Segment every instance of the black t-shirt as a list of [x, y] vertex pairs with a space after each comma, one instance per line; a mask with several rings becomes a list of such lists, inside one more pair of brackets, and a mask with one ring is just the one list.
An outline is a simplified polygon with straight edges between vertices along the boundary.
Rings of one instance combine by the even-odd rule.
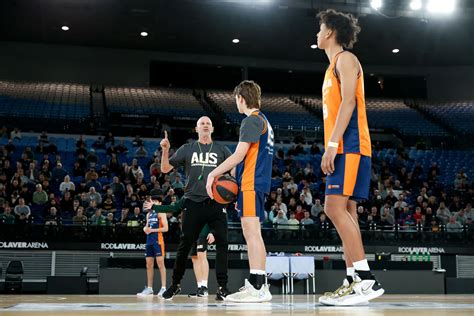
[[206, 190], [206, 183], [209, 173], [213, 170], [232, 154], [226, 146], [217, 143], [207, 144], [202, 144], [195, 140], [195, 142], [181, 146], [169, 160], [169, 163], [174, 167], [184, 166], [186, 177], [185, 192], [184, 197], [192, 200], [196, 202], [201, 202], [208, 198]]

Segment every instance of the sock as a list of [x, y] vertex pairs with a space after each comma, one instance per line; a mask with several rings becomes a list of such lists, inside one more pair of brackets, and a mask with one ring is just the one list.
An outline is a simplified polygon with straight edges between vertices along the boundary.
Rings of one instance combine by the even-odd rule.
[[151, 287], [147, 287], [148, 289], [153, 290], [153, 288]]
[[166, 287], [164, 286], [160, 289], [164, 290], [162, 289], [166, 290]]
[[346, 275], [352, 277], [354, 277], [355, 269], [354, 267], [347, 267], [346, 270]]
[[262, 270], [250, 270], [250, 276], [249, 281], [255, 289], [260, 290], [265, 283], [265, 276], [266, 272]]
[[208, 284], [208, 281], [206, 280], [202, 280], [201, 282], [201, 286], [203, 286], [207, 288]]
[[202, 285], [202, 282], [198, 282], [197, 284], [199, 289]]
[[353, 262], [353, 266], [355, 270], [360, 271], [370, 271], [369, 265], [368, 264], [367, 259], [365, 259], [355, 262]]

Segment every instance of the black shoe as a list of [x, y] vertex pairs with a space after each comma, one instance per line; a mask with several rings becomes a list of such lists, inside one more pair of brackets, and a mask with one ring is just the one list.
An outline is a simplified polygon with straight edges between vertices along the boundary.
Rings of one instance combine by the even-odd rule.
[[181, 289], [179, 285], [176, 285], [172, 284], [162, 295], [163, 299], [170, 300], [176, 295], [181, 292]]
[[200, 297], [207, 297], [208, 295], [208, 288], [204, 286], [200, 286], [202, 287], [198, 288], [197, 292], [197, 296]]
[[196, 292], [188, 294], [188, 297], [191, 298], [196, 298], [198, 297], [199, 287]]
[[219, 301], [224, 301], [226, 297], [226, 296], [230, 294], [229, 290], [224, 286], [225, 287], [219, 287], [219, 288], [216, 294], [216, 300]]

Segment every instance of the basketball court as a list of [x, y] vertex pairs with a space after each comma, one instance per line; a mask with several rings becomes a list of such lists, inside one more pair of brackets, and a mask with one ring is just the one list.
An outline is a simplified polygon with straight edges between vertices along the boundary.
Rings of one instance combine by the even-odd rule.
[[142, 298], [134, 296], [107, 295], [69, 296], [24, 295], [20, 296], [0, 296], [0, 315], [33, 315], [37, 316], [50, 315], [135, 315], [140, 314], [149, 315], [158, 314], [201, 315], [246, 315], [246, 316], [276, 313], [280, 315], [388, 315], [472, 315], [474, 311], [474, 295], [386, 295], [367, 306], [351, 307], [340, 307], [322, 306], [317, 301], [318, 296], [313, 295], [275, 296], [271, 303], [253, 304], [219, 303], [215, 301], [212, 295], [208, 298], [192, 299], [180, 295], [171, 301], [166, 301], [159, 299], [155, 296]]

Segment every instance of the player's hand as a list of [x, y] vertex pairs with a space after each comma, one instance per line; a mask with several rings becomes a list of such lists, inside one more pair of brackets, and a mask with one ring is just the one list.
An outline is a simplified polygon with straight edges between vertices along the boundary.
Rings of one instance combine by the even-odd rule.
[[151, 210], [154, 203], [151, 201], [145, 200], [143, 203], [143, 210], [145, 211], [147, 210]]
[[160, 145], [162, 149], [162, 150], [167, 151], [169, 151], [170, 147], [170, 143], [168, 139], [168, 134], [166, 130], [164, 131], [164, 135], [165, 135], [163, 139], [161, 140]]
[[321, 166], [323, 173], [327, 175], [331, 175], [335, 171], [334, 162], [337, 152], [338, 149], [334, 147], [327, 147], [326, 151], [322, 157]]
[[209, 233], [207, 237], [207, 240], [208, 244], [213, 244], [215, 240], [214, 235], [211, 233]]
[[151, 228], [147, 226], [146, 225], [143, 229], [143, 230], [147, 235], [150, 234], [151, 230]]
[[206, 185], [206, 189], [207, 193], [211, 199], [214, 199], [212, 191], [212, 186], [214, 182], [215, 178], [212, 174], [212, 171], [208, 176]]

